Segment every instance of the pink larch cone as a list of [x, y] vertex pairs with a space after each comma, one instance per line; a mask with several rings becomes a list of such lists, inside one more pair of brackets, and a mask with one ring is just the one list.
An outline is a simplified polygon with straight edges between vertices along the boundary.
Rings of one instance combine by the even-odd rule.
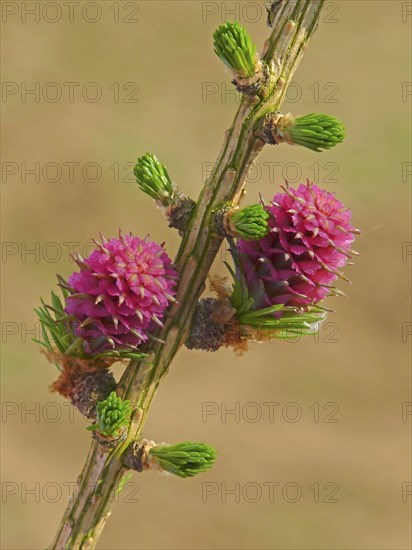
[[149, 240], [121, 234], [119, 239], [103, 240], [102, 244], [96, 243], [96, 248], [87, 259], [76, 258], [76, 261], [80, 268], [80, 272], [74, 272], [67, 281], [73, 292], [67, 299], [65, 311], [76, 319], [75, 325], [76, 335], [84, 339], [86, 353], [98, 353], [110, 348], [120, 348], [135, 347], [147, 340], [149, 334], [161, 321], [165, 310], [174, 298], [177, 274], [171, 265], [171, 261], [163, 247]]
[[245, 277], [248, 289], [254, 300], [253, 309], [261, 309], [277, 304], [300, 307], [318, 303], [330, 292], [334, 293], [333, 282], [339, 277], [345, 278], [340, 270], [344, 267], [353, 252], [351, 248], [356, 231], [350, 222], [352, 212], [333, 196], [335, 195], [308, 182], [306, 185], [302, 184], [296, 189], [288, 186], [284, 188], [284, 193], [277, 193], [270, 204], [265, 207], [270, 216], [268, 223], [272, 230], [267, 236], [257, 241], [238, 240], [237, 247], [241, 267]]

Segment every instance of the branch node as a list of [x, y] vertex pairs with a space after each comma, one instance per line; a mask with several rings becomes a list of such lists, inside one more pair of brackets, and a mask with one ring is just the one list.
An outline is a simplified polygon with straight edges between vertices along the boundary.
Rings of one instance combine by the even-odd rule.
[[146, 439], [143, 439], [139, 441], [133, 441], [127, 448], [123, 456], [123, 464], [128, 468], [140, 472], [147, 468], [148, 458], [149, 453], [151, 448], [156, 445], [154, 441], [150, 441]]

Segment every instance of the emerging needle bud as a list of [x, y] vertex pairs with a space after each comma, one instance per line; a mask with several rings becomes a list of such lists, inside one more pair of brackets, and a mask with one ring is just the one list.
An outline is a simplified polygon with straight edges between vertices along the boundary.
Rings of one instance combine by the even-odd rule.
[[134, 172], [139, 188], [145, 193], [155, 200], [158, 205], [164, 209], [164, 212], [169, 221], [169, 226], [182, 231], [186, 228], [188, 224], [195, 205], [194, 201], [181, 193], [176, 185], [171, 179], [165, 166], [153, 154], [147, 153], [139, 158], [134, 168]]
[[260, 203], [255, 205], [247, 206], [241, 209], [233, 209], [225, 213], [223, 221], [227, 234], [233, 237], [238, 237], [247, 240], [254, 240], [262, 238], [268, 233], [269, 229], [267, 221], [269, 215]]
[[256, 48], [250, 36], [245, 29], [237, 22], [228, 22], [223, 25], [219, 26], [213, 35], [215, 52], [218, 56], [226, 65], [230, 69], [239, 76], [243, 78], [252, 77], [255, 73], [257, 64], [256, 55]]
[[156, 156], [147, 152], [146, 154], [139, 158], [134, 168], [134, 173], [139, 187], [143, 192], [147, 194], [162, 206], [169, 206], [173, 201], [178, 193], [176, 185], [171, 180], [164, 164], [160, 163]]
[[88, 430], [97, 430], [104, 436], [116, 439], [121, 435], [121, 431], [126, 427], [129, 421], [132, 410], [129, 401], [117, 396], [115, 390], [105, 399], [97, 404], [96, 423], [88, 428]]
[[232, 72], [234, 79], [233, 83], [236, 84], [238, 91], [252, 95], [258, 93], [267, 81], [268, 77], [268, 73], [259, 58], [256, 52], [256, 47], [247, 31], [237, 22], [228, 22], [218, 27], [213, 36], [214, 40], [214, 49], [216, 54]]
[[286, 143], [305, 147], [317, 152], [320, 152], [325, 149], [329, 149], [342, 142], [344, 138], [344, 127], [340, 120], [329, 115], [313, 113], [295, 118], [291, 113], [284, 115], [272, 112], [264, 116], [261, 129], [261, 136], [267, 143], [274, 144]]
[[192, 477], [211, 468], [216, 458], [216, 453], [215, 449], [208, 445], [201, 443], [184, 442], [173, 445], [158, 445], [151, 448], [148, 454], [147, 465], [148, 469], [156, 469], [156, 467], [182, 478]]

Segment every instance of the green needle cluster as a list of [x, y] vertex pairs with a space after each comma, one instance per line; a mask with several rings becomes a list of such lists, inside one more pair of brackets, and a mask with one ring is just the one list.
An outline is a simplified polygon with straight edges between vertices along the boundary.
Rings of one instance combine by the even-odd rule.
[[[74, 342], [73, 333], [68, 325], [68, 318], [64, 308], [64, 304], [58, 295], [54, 291], [51, 294], [51, 305], [46, 305], [42, 298], [41, 301], [42, 306], [34, 310], [40, 322], [42, 334], [42, 340], [33, 340], [44, 347], [48, 352], [53, 353], [56, 349], [60, 354], [64, 354], [70, 349]], [[67, 290], [62, 289], [64, 301], [69, 294]]]
[[90, 430], [98, 430], [102, 435], [115, 438], [119, 437], [121, 429], [128, 424], [132, 410], [129, 401], [117, 396], [114, 390], [106, 399], [98, 403], [97, 408], [96, 423], [88, 428]]
[[236, 234], [235, 236], [248, 240], [257, 240], [262, 238], [268, 233], [269, 229], [267, 221], [269, 215], [260, 203], [255, 205], [247, 206], [241, 209], [237, 210], [230, 214], [230, 225]]
[[[324, 320], [326, 313], [325, 309], [319, 306], [312, 306], [305, 311], [300, 311], [295, 308], [281, 304], [258, 310], [252, 310], [238, 314], [237, 319], [240, 324], [246, 326], [259, 330], [265, 330], [269, 331], [270, 335], [277, 339], [289, 339], [314, 334], [319, 330], [320, 323]], [[274, 316], [275, 313], [281, 314], [280, 319]]]
[[170, 178], [167, 170], [164, 164], [159, 161], [154, 154], [148, 153], [139, 158], [134, 168], [134, 172], [139, 188], [145, 193], [164, 206], [170, 205], [176, 193], [176, 188]]
[[249, 329], [260, 331], [266, 331], [269, 335], [276, 339], [289, 339], [317, 333], [321, 322], [325, 319], [327, 310], [319, 305], [315, 305], [308, 307], [304, 310], [300, 310], [295, 307], [287, 306], [280, 304], [261, 309], [254, 309], [254, 301], [247, 288], [244, 275], [239, 267], [239, 262], [236, 254], [232, 251], [232, 255], [235, 265], [236, 271], [234, 271], [229, 264], [226, 264], [233, 278], [233, 284], [232, 293], [230, 299], [231, 304], [236, 311], [236, 321], [245, 328], [246, 334]]
[[216, 451], [212, 447], [203, 443], [184, 442], [173, 445], [161, 445], [155, 446], [150, 449], [149, 456], [155, 459], [159, 466], [164, 470], [172, 474], [183, 478], [192, 477], [200, 473], [204, 472], [212, 466], [216, 457]]
[[215, 52], [218, 56], [231, 70], [236, 72], [241, 77], [246, 78], [254, 76], [256, 68], [256, 48], [250, 36], [245, 29], [237, 22], [228, 22], [218, 27], [213, 36], [214, 40], [214, 48]]
[[[41, 306], [34, 310], [40, 322], [41, 330], [41, 339], [32, 339], [51, 354], [57, 353], [68, 357], [78, 357], [83, 359], [112, 358], [113, 360], [136, 359], [141, 359], [147, 355], [137, 351], [136, 348], [128, 348], [108, 349], [98, 354], [86, 354], [84, 351], [84, 343], [82, 338], [76, 336], [75, 325], [73, 318], [67, 315], [65, 311], [65, 303], [70, 294], [67, 283], [58, 275], [59, 284], [63, 295], [63, 300], [54, 292], [51, 293], [51, 305], [46, 304], [41, 298]], [[56, 362], [56, 365], [60, 370], [61, 366]]]
[[320, 153], [324, 149], [329, 149], [342, 142], [344, 138], [344, 134], [345, 130], [343, 125], [340, 120], [332, 116], [320, 113], [321, 114], [314, 113], [298, 117], [288, 126], [283, 129], [286, 139], [294, 144], [303, 146]]

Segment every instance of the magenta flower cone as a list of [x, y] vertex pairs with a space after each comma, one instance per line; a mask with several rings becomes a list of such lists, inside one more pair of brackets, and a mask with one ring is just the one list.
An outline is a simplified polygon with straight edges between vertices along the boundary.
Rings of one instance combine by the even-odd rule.
[[131, 235], [120, 235], [119, 239], [103, 240], [102, 244], [96, 243], [97, 247], [86, 260], [77, 257], [76, 261], [80, 268], [80, 272], [74, 272], [67, 281], [72, 293], [67, 299], [65, 311], [76, 319], [75, 325], [76, 335], [84, 339], [86, 353], [98, 353], [111, 348], [120, 348], [135, 347], [147, 340], [150, 332], [161, 323], [165, 310], [174, 299], [177, 274], [171, 264], [171, 260], [161, 246], [145, 238], [140, 239]]
[[272, 230], [267, 236], [257, 241], [238, 240], [237, 247], [240, 265], [244, 274], [249, 292], [254, 300], [253, 309], [261, 309], [277, 304], [300, 307], [318, 303], [329, 293], [334, 291], [333, 283], [339, 277], [345, 278], [341, 271], [351, 256], [355, 230], [351, 224], [351, 213], [334, 195], [308, 182], [300, 185], [297, 189], [287, 186], [284, 193], [277, 193], [272, 202], [265, 207], [270, 216], [268, 223]]

